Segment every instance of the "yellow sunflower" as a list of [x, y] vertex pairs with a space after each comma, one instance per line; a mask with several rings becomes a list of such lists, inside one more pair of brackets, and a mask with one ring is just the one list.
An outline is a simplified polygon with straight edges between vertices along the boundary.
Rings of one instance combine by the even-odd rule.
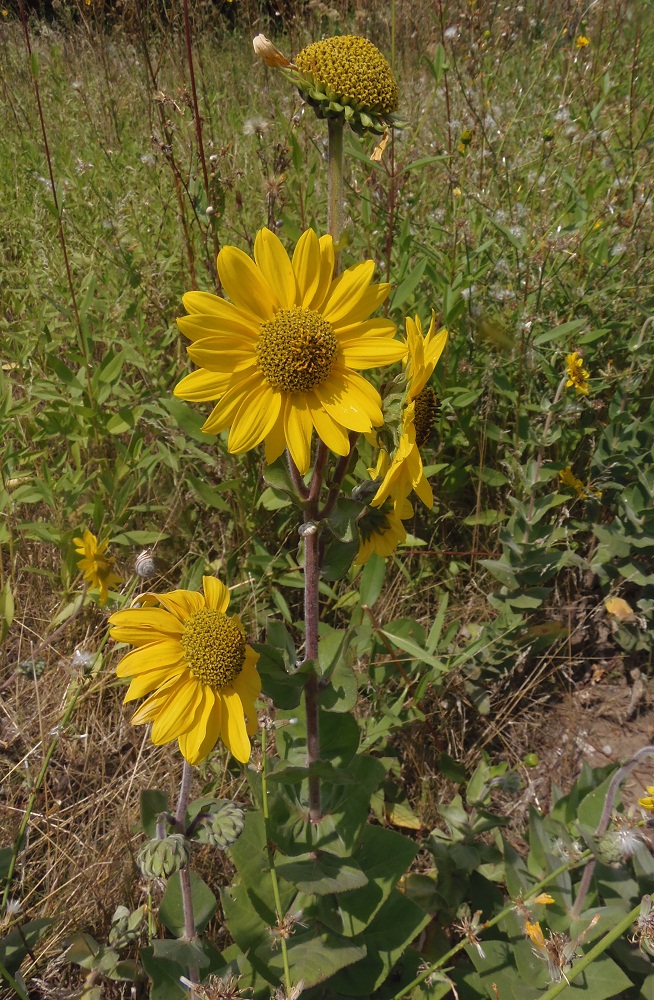
[[430, 510], [433, 505], [433, 496], [430, 484], [424, 474], [422, 460], [416, 438], [415, 415], [415, 401], [411, 401], [405, 408], [403, 414], [402, 430], [399, 442], [391, 458], [385, 450], [381, 450], [373, 473], [375, 478], [382, 477], [382, 482], [370, 504], [379, 507], [390, 497], [396, 505], [402, 503], [413, 490]]
[[651, 812], [654, 812], [654, 786], [646, 786], [647, 795], [638, 800], [638, 804], [644, 809]]
[[367, 562], [371, 555], [376, 554], [382, 557], [387, 557], [395, 550], [398, 545], [406, 540], [406, 531], [401, 520], [410, 518], [413, 514], [413, 508], [409, 501], [404, 500], [397, 510], [389, 500], [380, 508], [367, 507], [362, 515], [357, 519], [357, 526], [360, 542], [358, 551], [353, 563], [361, 566]]
[[331, 236], [319, 237], [310, 229], [299, 238], [291, 261], [277, 236], [263, 228], [255, 239], [254, 260], [236, 247], [224, 247], [218, 255], [218, 274], [230, 301], [205, 292], [189, 292], [182, 298], [189, 315], [177, 320], [182, 333], [192, 341], [187, 353], [200, 368], [180, 381], [174, 395], [193, 401], [220, 400], [202, 428], [213, 435], [231, 427], [227, 446], [231, 453], [244, 453], [265, 441], [266, 462], [272, 463], [287, 447], [301, 474], [310, 466], [313, 429], [328, 448], [341, 456], [350, 453], [349, 431], [366, 433], [383, 423], [379, 393], [358, 371], [399, 361], [407, 354], [405, 345], [394, 339], [395, 326], [390, 320], [369, 318], [388, 295], [388, 284], [371, 284], [375, 263], [371, 260], [353, 266], [334, 279], [334, 248]]
[[245, 641], [245, 633], [239, 617], [225, 614], [230, 599], [227, 587], [215, 577], [203, 577], [203, 593], [180, 590], [161, 595], [145, 594], [138, 598], [141, 606], [118, 612], [110, 617], [112, 639], [137, 646], [123, 658], [117, 668], [118, 677], [132, 677], [124, 703], [149, 695], [132, 718], [132, 724], [153, 723], [151, 740], [157, 746], [177, 739], [182, 754], [190, 764], [197, 764], [207, 756], [219, 738], [239, 762], [248, 762], [250, 755], [250, 737], [258, 728], [254, 702], [262, 689], [256, 666], [259, 656]]
[[82, 538], [77, 537], [73, 539], [76, 553], [82, 557], [77, 562], [78, 568], [83, 574], [84, 579], [91, 588], [99, 590], [100, 597], [99, 604], [104, 605], [108, 598], [109, 589], [121, 584], [123, 580], [114, 570], [114, 558], [105, 553], [109, 543], [107, 539], [99, 543], [97, 537], [88, 530], [85, 530]]
[[447, 342], [448, 334], [446, 328], [436, 332], [435, 325], [434, 311], [427, 334], [423, 336], [420, 318], [416, 314], [415, 319], [407, 318], [406, 322], [407, 350], [406, 370], [407, 386], [400, 438], [392, 457], [385, 450], [381, 449], [374, 475], [383, 478], [377, 493], [371, 502], [373, 506], [380, 506], [390, 496], [396, 504], [405, 500], [413, 490], [428, 508], [433, 507], [433, 494], [428, 481], [424, 475], [420, 449], [427, 441], [432, 430], [437, 401], [434, 391], [426, 384], [431, 376]]
[[576, 352], [567, 355], [565, 360], [568, 377], [566, 387], [574, 386], [577, 391], [588, 396], [589, 390], [587, 383], [590, 377], [588, 371], [583, 368], [583, 358]]

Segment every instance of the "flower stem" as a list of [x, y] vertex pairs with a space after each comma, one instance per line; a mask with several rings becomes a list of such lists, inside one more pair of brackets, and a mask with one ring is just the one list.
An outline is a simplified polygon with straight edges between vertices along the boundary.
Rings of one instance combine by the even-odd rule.
[[[270, 828], [267, 779], [267, 731], [265, 725], [261, 728], [262, 760], [262, 772], [261, 776], [262, 788], [262, 805], [266, 839], [266, 846], [278, 927], [282, 927], [283, 915], [278, 881], [275, 868], [274, 851], [272, 844]], [[281, 933], [280, 942], [284, 971], [284, 978], [287, 996], [291, 995], [292, 989], [286, 937]]]
[[[343, 232], [343, 140], [344, 124], [341, 118], [329, 118], [328, 123], [328, 230], [334, 241], [336, 248]], [[338, 273], [338, 250], [335, 250], [334, 274]]]
[[[191, 941], [195, 939], [196, 933], [193, 909], [190, 868], [187, 864], [179, 873], [183, 915], [184, 919], [184, 940]], [[190, 795], [190, 791], [193, 774], [193, 767], [184, 759], [183, 768], [175, 816], [176, 823], [180, 829], [185, 832], [185, 821]], [[191, 983], [199, 983], [199, 969], [195, 966], [189, 966], [189, 979]], [[191, 998], [195, 993], [191, 988]]]
[[640, 912], [641, 902], [621, 921], [615, 926], [591, 949], [575, 964], [567, 975], [567, 979], [553, 986], [540, 996], [540, 1000], [552, 1000], [571, 985], [578, 976], [616, 940], [625, 933], [638, 918]]

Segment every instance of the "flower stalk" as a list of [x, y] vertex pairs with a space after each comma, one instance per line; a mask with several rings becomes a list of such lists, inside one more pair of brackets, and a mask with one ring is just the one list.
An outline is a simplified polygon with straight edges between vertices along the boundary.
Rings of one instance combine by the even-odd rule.
[[[267, 773], [267, 730], [264, 722], [261, 731], [262, 759], [262, 807], [266, 838], [266, 847], [276, 912], [277, 923], [281, 927], [284, 915], [282, 909], [274, 858], [274, 850], [272, 846], [268, 798]], [[291, 996], [292, 991], [290, 969], [286, 939], [283, 934], [279, 937], [284, 971], [284, 980], [287, 996]]]

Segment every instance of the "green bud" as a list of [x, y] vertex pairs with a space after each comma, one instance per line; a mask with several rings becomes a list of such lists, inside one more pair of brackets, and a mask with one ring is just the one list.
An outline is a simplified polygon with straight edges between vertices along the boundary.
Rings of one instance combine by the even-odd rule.
[[597, 854], [599, 859], [605, 864], [612, 865], [620, 863], [623, 857], [623, 852], [622, 840], [617, 831], [612, 831], [602, 837], [597, 844]]
[[523, 762], [525, 767], [533, 768], [539, 766], [539, 755], [533, 752], [526, 755]]
[[184, 834], [172, 834], [164, 838], [150, 840], [139, 849], [137, 856], [137, 864], [142, 874], [149, 878], [167, 878], [187, 865], [190, 857], [190, 849]]
[[543, 142], [551, 142], [554, 138], [554, 133], [551, 129], [547, 128], [543, 130], [542, 137]]
[[245, 819], [245, 815], [242, 809], [228, 800], [218, 800], [208, 805], [203, 811], [204, 814], [200, 820], [193, 834], [193, 840], [200, 843], [209, 844], [223, 850], [235, 842], [243, 830]]

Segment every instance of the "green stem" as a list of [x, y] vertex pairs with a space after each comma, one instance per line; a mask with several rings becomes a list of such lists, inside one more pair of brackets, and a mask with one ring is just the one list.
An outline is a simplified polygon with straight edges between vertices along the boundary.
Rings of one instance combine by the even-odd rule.
[[[335, 247], [337, 247], [343, 231], [343, 140], [344, 124], [342, 118], [329, 118], [328, 123], [328, 230], [334, 241]], [[334, 274], [338, 273], [338, 250], [335, 250]]]
[[[190, 868], [188, 864], [179, 871], [184, 928], [183, 939], [191, 942], [197, 937], [194, 918], [190, 872]], [[184, 760], [175, 818], [178, 828], [186, 833], [186, 814], [189, 802], [193, 771], [193, 767]], [[193, 984], [199, 983], [199, 968], [195, 966], [189, 966], [189, 981]], [[191, 988], [190, 998], [195, 997], [195, 991]]]
[[[422, 983], [435, 971], [444, 965], [468, 944], [468, 940], [465, 936], [461, 941], [421, 973], [398, 993], [389, 1000], [403, 1000], [403, 998], [408, 997], [414, 988]], [[524, 903], [537, 895], [560, 875], [577, 867], [591, 857], [592, 852], [588, 849], [573, 863], [568, 862], [558, 868], [532, 887], [523, 899]], [[480, 930], [486, 930], [494, 926], [506, 917], [515, 907], [515, 903], [509, 903], [499, 914], [480, 925]], [[637, 916], [640, 909], [640, 903], [635, 912]], [[546, 1000], [545, 995], [538, 1000]]]
[[569, 987], [576, 978], [617, 939], [629, 929], [639, 916], [641, 905], [640, 902], [623, 920], [614, 927], [591, 949], [574, 965], [567, 976], [567, 981], [563, 980], [542, 994], [539, 1000], [551, 1000]]
[[27, 995], [22, 987], [9, 972], [1, 962], [0, 964], [0, 977], [2, 977], [14, 991], [21, 1000], [28, 1000]]
[[[277, 920], [279, 926], [281, 927], [283, 920], [283, 915], [274, 859], [274, 850], [272, 845], [270, 828], [267, 780], [267, 731], [264, 724], [261, 730], [262, 758], [262, 805], [266, 839], [266, 846]], [[286, 938], [281, 934], [280, 942], [284, 971], [284, 978], [287, 996], [291, 995], [292, 990]]]

